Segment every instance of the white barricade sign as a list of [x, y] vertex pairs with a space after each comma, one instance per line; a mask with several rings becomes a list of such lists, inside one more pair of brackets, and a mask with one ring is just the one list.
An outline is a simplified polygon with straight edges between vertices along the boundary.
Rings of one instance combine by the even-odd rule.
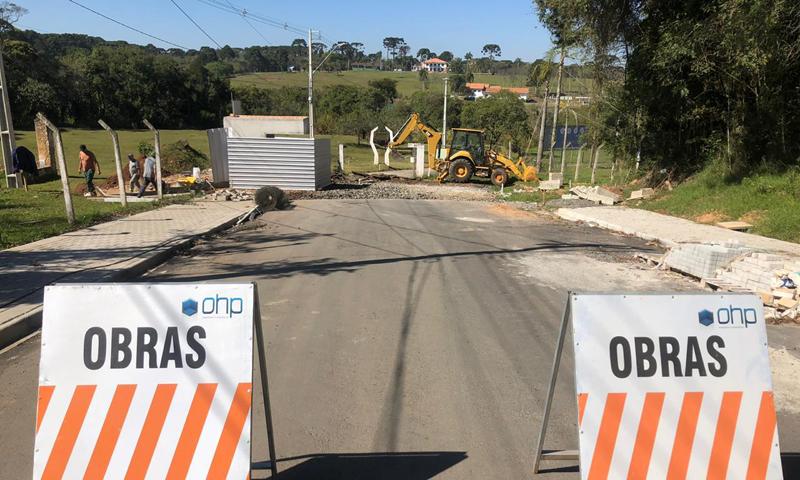
[[[560, 345], [571, 312], [575, 358], [575, 374], [578, 409], [580, 471], [583, 479], [627, 478], [632, 479], [725, 478], [783, 479], [768, 352], [766, 328], [760, 299], [752, 295], [728, 294], [676, 294], [661, 295], [633, 294], [571, 294], [560, 337]], [[547, 417], [540, 436], [535, 469], [538, 473], [540, 459], [569, 457], [541, 451]], [[547, 401], [545, 417], [549, 416], [552, 390]]]
[[45, 288], [33, 478], [246, 478], [250, 473], [251, 409], [253, 362], [254, 285], [112, 284], [104, 285], [59, 285]]

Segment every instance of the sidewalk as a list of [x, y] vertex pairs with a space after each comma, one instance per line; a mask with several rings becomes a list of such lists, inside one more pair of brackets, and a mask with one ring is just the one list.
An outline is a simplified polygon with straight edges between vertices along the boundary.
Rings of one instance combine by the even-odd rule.
[[140, 273], [158, 264], [177, 248], [199, 236], [223, 228], [253, 207], [250, 202], [200, 202], [172, 205], [6, 250], [0, 252], [0, 348], [39, 328], [43, 288], [52, 283], [85, 282], [106, 282], [120, 280]]
[[700, 224], [687, 220], [644, 210], [622, 207], [587, 207], [585, 208], [559, 208], [556, 213], [559, 217], [572, 221], [579, 221], [595, 224], [600, 227], [645, 239], [658, 241], [667, 247], [673, 247], [679, 244], [688, 243], [723, 243], [733, 240], [746, 247], [759, 251], [787, 254], [791, 256], [800, 256], [800, 244], [793, 243], [735, 231], [715, 226]]

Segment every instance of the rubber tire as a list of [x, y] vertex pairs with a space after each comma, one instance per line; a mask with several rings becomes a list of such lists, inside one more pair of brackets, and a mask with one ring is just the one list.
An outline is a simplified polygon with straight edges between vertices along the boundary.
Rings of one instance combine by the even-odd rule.
[[503, 168], [495, 168], [491, 174], [491, 181], [495, 186], [500, 187], [507, 184], [509, 179], [508, 172]]
[[466, 183], [470, 181], [474, 173], [474, 168], [470, 161], [461, 157], [451, 162], [449, 169], [449, 175], [452, 181], [456, 183]]

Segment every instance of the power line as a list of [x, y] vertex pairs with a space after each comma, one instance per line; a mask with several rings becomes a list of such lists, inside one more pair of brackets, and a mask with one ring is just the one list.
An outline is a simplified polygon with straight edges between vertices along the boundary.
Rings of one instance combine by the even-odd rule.
[[[240, 14], [241, 18], [263, 39], [265, 43], [269, 44], [269, 40], [247, 19], [247, 11], [243, 9]], [[225, 1], [230, 7], [235, 9], [234, 5], [230, 1], [226, 0]]]
[[153, 35], [147, 33], [143, 31], [119, 21], [101, 13], [74, 0], [67, 0], [70, 2], [84, 9], [101, 17], [133, 31], [159, 41], [166, 44], [174, 46], [181, 49], [188, 50], [188, 48]]
[[234, 6], [230, 2], [226, 1], [227, 5], [217, 0], [197, 0], [201, 3], [238, 16], [246, 15], [247, 18], [259, 23], [302, 35], [307, 34], [308, 29], [303, 27], [290, 24], [284, 21], [268, 17], [248, 11], [242, 8]]
[[222, 48], [222, 45], [218, 42], [207, 32], [190, 16], [188, 14], [175, 0], [170, 0], [183, 14], [185, 16], [203, 33], [215, 44], [216, 44], [218, 48]]

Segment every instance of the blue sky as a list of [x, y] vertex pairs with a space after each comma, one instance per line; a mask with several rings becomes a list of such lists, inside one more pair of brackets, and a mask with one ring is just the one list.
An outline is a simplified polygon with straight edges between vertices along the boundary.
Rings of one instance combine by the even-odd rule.
[[[367, 52], [378, 51], [385, 36], [403, 37], [412, 49], [412, 54], [423, 47], [439, 52], [450, 49], [457, 57], [469, 51], [478, 56], [483, 45], [490, 43], [500, 44], [503, 54], [501, 58], [530, 60], [541, 57], [551, 44], [548, 32], [539, 22], [530, 0], [461, 1], [449, 0], [428, 0], [384, 1], [342, 0], [338, 3], [328, 0], [287, 1], [229, 0], [238, 7], [300, 27], [319, 29], [327, 41], [359, 41], [365, 44]], [[76, 0], [111, 17], [167, 40], [191, 48], [213, 44], [168, 0]], [[111, 40], [123, 40], [141, 44], [152, 43], [164, 47], [169, 47], [96, 16], [65, 0], [15, 0], [30, 12], [19, 21], [19, 26], [46, 33], [85, 33]], [[263, 45], [265, 41], [239, 17], [216, 9], [197, 0], [175, 0], [218, 42], [235, 46]], [[275, 27], [254, 23], [271, 45], [287, 44], [299, 35]], [[215, 0], [224, 4], [226, 0]]]

